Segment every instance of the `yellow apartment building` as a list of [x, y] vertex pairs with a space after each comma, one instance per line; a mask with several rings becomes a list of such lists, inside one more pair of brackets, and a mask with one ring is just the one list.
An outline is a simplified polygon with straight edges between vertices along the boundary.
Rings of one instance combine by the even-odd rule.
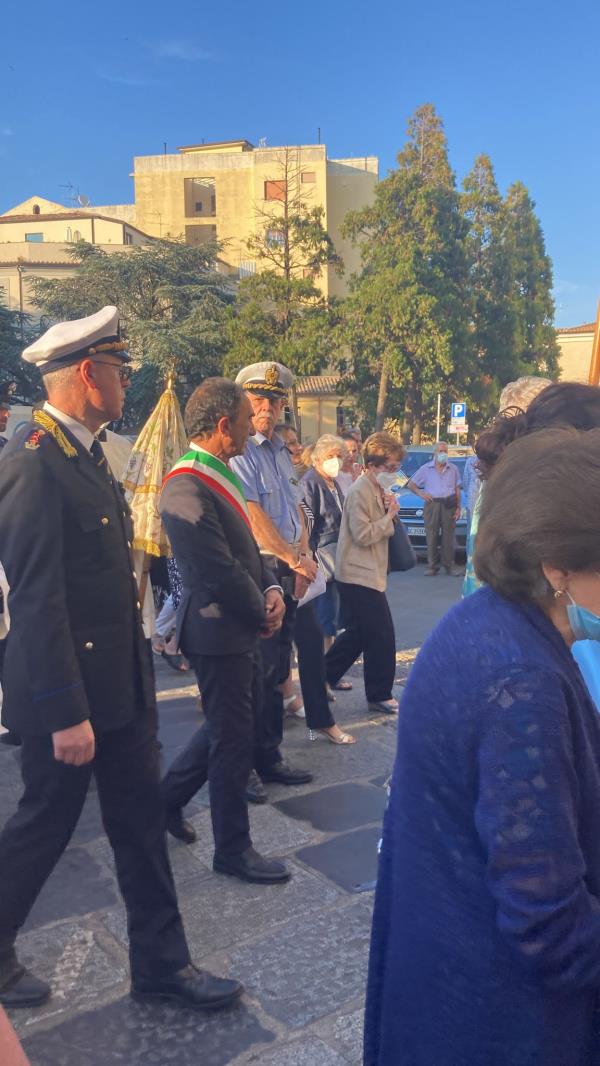
[[595, 326], [595, 321], [571, 327], [557, 329], [557, 340], [560, 350], [559, 362], [560, 370], [560, 381], [575, 381], [587, 384], [590, 369]]
[[54, 278], [68, 277], [76, 272], [69, 253], [74, 242], [84, 240], [109, 252], [126, 251], [135, 246], [148, 243], [151, 238], [129, 222], [103, 211], [116, 212], [119, 208], [90, 208], [74, 210], [40, 197], [33, 197], [0, 215], [0, 299], [9, 308], [35, 314], [36, 310], [31, 299], [30, 282], [33, 277]]
[[341, 278], [330, 268], [315, 280], [325, 295], [345, 295], [349, 276], [360, 267], [358, 251], [341, 236], [341, 224], [347, 212], [371, 203], [378, 178], [378, 159], [372, 156], [347, 159], [328, 159], [326, 146], [256, 147], [246, 140], [182, 146], [175, 154], [136, 157], [134, 161], [135, 225], [155, 237], [181, 238], [194, 246], [216, 238], [223, 246], [221, 255], [233, 273], [246, 276], [259, 268], [247, 248], [248, 238], [263, 233], [266, 213], [275, 219], [287, 195], [299, 194], [307, 206], [322, 206], [324, 224], [345, 264], [345, 275]]

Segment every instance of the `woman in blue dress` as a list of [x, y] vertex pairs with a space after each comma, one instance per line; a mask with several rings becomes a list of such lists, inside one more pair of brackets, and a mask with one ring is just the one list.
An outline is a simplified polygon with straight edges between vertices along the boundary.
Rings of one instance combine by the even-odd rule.
[[487, 586], [454, 607], [430, 636], [417, 659], [403, 697], [390, 801], [386, 814], [373, 921], [365, 1027], [364, 1066], [596, 1066], [600, 1061], [596, 1012], [600, 979], [600, 720], [569, 649], [578, 634], [600, 640], [600, 433], [555, 429], [536, 432], [510, 444], [495, 467], [483, 497], [475, 561], [477, 573]]

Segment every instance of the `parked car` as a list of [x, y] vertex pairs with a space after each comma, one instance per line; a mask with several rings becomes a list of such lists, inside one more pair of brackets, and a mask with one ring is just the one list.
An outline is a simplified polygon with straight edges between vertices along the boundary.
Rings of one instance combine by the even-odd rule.
[[[403, 491], [401, 487], [397, 493], [400, 506], [399, 516], [404, 525], [411, 544], [418, 556], [426, 556], [427, 552], [424, 518], [424, 500], [412, 493]], [[400, 469], [409, 481], [421, 466], [433, 459], [433, 446], [409, 446]], [[461, 512], [456, 524], [455, 536], [456, 540], [456, 552], [462, 559], [466, 553], [467, 531], [467, 515], [466, 498], [464, 490], [461, 494]], [[473, 454], [471, 448], [454, 448], [449, 445], [449, 459], [458, 469], [462, 480], [465, 463], [469, 455]]]

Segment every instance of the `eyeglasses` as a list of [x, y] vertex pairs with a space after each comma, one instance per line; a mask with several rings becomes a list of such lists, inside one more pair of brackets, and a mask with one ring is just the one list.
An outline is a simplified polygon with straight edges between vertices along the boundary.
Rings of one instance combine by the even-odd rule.
[[96, 364], [105, 365], [117, 370], [121, 382], [129, 381], [131, 379], [132, 369], [130, 365], [122, 364], [121, 365], [105, 361], [94, 359], [92, 363]]

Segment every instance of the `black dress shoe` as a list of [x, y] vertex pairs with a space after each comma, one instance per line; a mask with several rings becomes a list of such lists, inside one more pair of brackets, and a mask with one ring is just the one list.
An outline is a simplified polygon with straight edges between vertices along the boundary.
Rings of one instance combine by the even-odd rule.
[[241, 995], [244, 989], [242, 984], [235, 980], [216, 977], [205, 971], [200, 970], [190, 963], [183, 969], [161, 980], [152, 981], [146, 980], [138, 980], [132, 983], [131, 996], [140, 1000], [169, 1000], [198, 1010], [218, 1010], [233, 1004]]
[[282, 861], [267, 859], [260, 855], [252, 846], [248, 849], [237, 855], [221, 855], [215, 854], [213, 861], [213, 869], [218, 872], [230, 875], [251, 883], [273, 884], [288, 881], [292, 875]]
[[29, 972], [26, 968], [17, 964], [10, 976], [0, 984], [0, 1002], [4, 1007], [15, 1008], [36, 1006], [45, 1002], [50, 998], [51, 990], [49, 985]]
[[261, 773], [262, 780], [269, 782], [277, 782], [286, 785], [298, 785], [311, 782], [313, 779], [313, 775], [307, 771], [295, 769], [282, 759], [274, 764], [267, 770]]
[[172, 811], [167, 814], [166, 826], [169, 833], [174, 837], [182, 841], [186, 844], [193, 844], [197, 839], [197, 835], [191, 823], [183, 818], [180, 810], [176, 811]]
[[245, 795], [247, 801], [256, 804], [263, 804], [267, 802], [268, 796], [260, 778], [254, 769], [250, 773]]

